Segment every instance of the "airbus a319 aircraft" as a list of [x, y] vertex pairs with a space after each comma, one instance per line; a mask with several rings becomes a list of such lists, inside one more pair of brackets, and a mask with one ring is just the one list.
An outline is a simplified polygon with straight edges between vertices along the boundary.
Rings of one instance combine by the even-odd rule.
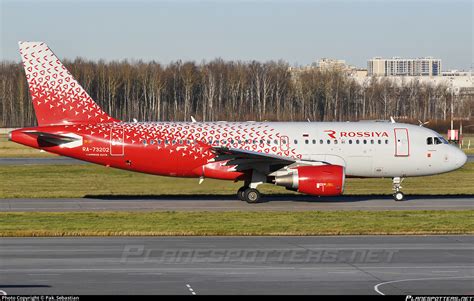
[[18, 129], [11, 132], [9, 137], [12, 141], [49, 152], [115, 168], [163, 176], [209, 178], [244, 182], [243, 186], [237, 191], [238, 199], [257, 204], [262, 197], [257, 188], [260, 184], [271, 183], [302, 193], [317, 196], [335, 196], [343, 194], [345, 177], [377, 178], [388, 177], [393, 179], [394, 200], [400, 201], [405, 198], [401, 190], [401, 181], [406, 177], [434, 175], [458, 169], [465, 164], [467, 157], [458, 147], [451, 145], [439, 134], [421, 126], [386, 121], [334, 122], [123, 122], [112, 117], [102, 110], [66, 69], [46, 44], [41, 42], [19, 42], [20, 51], [36, 115], [38, 126]]

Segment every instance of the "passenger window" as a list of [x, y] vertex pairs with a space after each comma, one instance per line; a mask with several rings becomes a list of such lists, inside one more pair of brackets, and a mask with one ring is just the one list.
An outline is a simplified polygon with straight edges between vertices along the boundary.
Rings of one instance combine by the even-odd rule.
[[357, 138], [356, 143], [357, 144], [361, 143], [360, 142]]
[[305, 142], [305, 144], [309, 144], [309, 140], [306, 139]]
[[150, 144], [152, 145], [155, 144], [155, 140], [150, 140]]
[[338, 141], [336, 140], [334, 140], [334, 144], [338, 144]]
[[274, 142], [275, 145], [278, 145], [278, 140], [275, 139]]
[[316, 144], [316, 140], [313, 139], [312, 142], [312, 144]]
[[378, 143], [379, 144], [383, 143], [382, 142], [379, 138]]
[[294, 144], [298, 144], [298, 142], [295, 138], [294, 143]]
[[147, 140], [142, 140], [142, 142], [145, 146], [147, 144]]
[[327, 144], [330, 144], [331, 142], [332, 141], [328, 139], [327, 142]]
[[385, 144], [388, 144], [389, 142], [389, 140], [385, 140]]
[[352, 144], [352, 140], [350, 138], [349, 140], [349, 144]]
[[157, 141], [159, 146], [161, 143], [161, 139], [158, 139]]
[[363, 140], [363, 143], [366, 144], [367, 144], [367, 140]]
[[324, 142], [321, 138], [320, 143], [321, 144], [325, 143]]
[[371, 143], [372, 144], [374, 144], [374, 140], [372, 138]]
[[173, 145], [176, 144], [176, 140], [172, 140], [172, 143]]
[[270, 145], [271, 144], [271, 140], [267, 140], [267, 144]]
[[169, 144], [169, 140], [167, 139], [165, 139], [165, 144], [168, 145]]
[[287, 143], [285, 139], [283, 141], [282, 139], [282, 144], [286, 145]]
[[428, 137], [427, 139], [427, 143], [428, 145], [432, 145], [433, 143], [433, 138], [432, 137]]

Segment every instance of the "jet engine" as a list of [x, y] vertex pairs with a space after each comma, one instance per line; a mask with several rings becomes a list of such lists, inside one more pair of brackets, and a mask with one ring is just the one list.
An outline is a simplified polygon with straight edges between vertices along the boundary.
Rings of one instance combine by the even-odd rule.
[[274, 179], [274, 184], [285, 187], [288, 189], [311, 195], [324, 196], [334, 196], [342, 194], [344, 188], [345, 176], [344, 167], [339, 165], [323, 165], [319, 166], [301, 166], [290, 169], [288, 174], [282, 175], [277, 175]]

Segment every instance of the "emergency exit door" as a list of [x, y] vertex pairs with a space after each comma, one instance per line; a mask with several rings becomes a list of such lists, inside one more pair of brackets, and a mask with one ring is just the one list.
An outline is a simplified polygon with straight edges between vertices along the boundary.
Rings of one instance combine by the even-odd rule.
[[394, 130], [395, 144], [395, 156], [403, 157], [404, 156], [409, 156], [409, 138], [408, 129], [406, 128], [395, 128]]

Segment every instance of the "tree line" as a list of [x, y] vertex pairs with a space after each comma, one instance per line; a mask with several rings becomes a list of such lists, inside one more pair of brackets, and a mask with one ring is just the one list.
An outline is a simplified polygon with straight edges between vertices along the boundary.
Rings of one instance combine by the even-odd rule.
[[[250, 120], [287, 121], [309, 120], [314, 121], [338, 121], [372, 119], [388, 119], [392, 116], [409, 120], [449, 120], [453, 101], [455, 116], [471, 119], [474, 107], [473, 95], [453, 96], [445, 84], [436, 85], [414, 81], [398, 85], [384, 78], [373, 78], [365, 84], [360, 84], [342, 71], [310, 69], [293, 72], [287, 63], [282, 61], [259, 62], [225, 61], [221, 59], [201, 63], [177, 61], [164, 65], [157, 62], [127, 61], [91, 61], [78, 58], [73, 61], [64, 61], [67, 68], [90, 95], [109, 115], [125, 121], [136, 119], [142, 121], [190, 121], [190, 115], [201, 121], [215, 121], [219, 120], [238, 121]], [[22, 65], [18, 63], [2, 61], [0, 65], [0, 127], [35, 126], [36, 122]]]

